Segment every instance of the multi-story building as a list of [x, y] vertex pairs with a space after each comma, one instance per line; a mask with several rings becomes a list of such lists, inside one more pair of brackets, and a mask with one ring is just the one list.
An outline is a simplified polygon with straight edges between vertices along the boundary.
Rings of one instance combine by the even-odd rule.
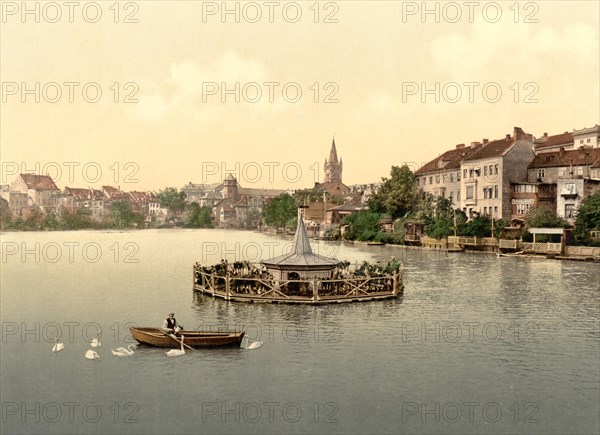
[[19, 192], [27, 194], [31, 201], [30, 205], [38, 206], [42, 211], [47, 212], [51, 211], [55, 208], [51, 198], [53, 194], [59, 193], [60, 191], [50, 176], [46, 175], [29, 174], [19, 174], [15, 180], [11, 185], [9, 190], [15, 192]]
[[22, 217], [23, 215], [22, 210], [27, 207], [31, 205], [30, 203], [28, 194], [23, 192], [11, 191], [7, 185], [6, 186], [2, 186], [2, 190], [0, 192], [0, 197], [6, 200], [9, 208], [13, 217]]
[[65, 187], [64, 192], [73, 197], [73, 210], [82, 209], [87, 209], [90, 213], [93, 220], [101, 221], [105, 214], [105, 202], [106, 198], [101, 190], [89, 188], [81, 188]]
[[435, 159], [425, 164], [415, 172], [417, 185], [420, 189], [435, 196], [439, 196], [450, 199], [455, 206], [459, 206], [461, 199], [461, 164], [464, 159], [472, 155], [489, 142], [485, 138], [482, 143], [478, 142], [473, 142], [467, 147], [463, 144], [456, 145], [455, 149], [447, 151]]
[[556, 185], [556, 211], [558, 216], [574, 224], [577, 209], [581, 201], [600, 189], [600, 148], [584, 147], [579, 149], [571, 150], [560, 149], [557, 151], [538, 153], [528, 166], [528, 181]]
[[546, 132], [542, 136], [534, 141], [534, 146], [536, 153], [541, 153], [559, 151], [562, 147], [566, 151], [573, 150], [581, 147], [592, 148], [596, 148], [600, 146], [600, 125], [596, 125], [590, 128], [585, 128], [571, 132], [565, 132], [561, 134], [550, 136]]
[[511, 204], [511, 184], [527, 181], [527, 166], [533, 157], [532, 149], [533, 139], [531, 135], [525, 133], [520, 127], [515, 127], [512, 136], [508, 133], [504, 139], [496, 140], [487, 143], [465, 158], [460, 164], [461, 176], [460, 185], [461, 195], [460, 206], [470, 219], [478, 215], [487, 215], [497, 219], [501, 218], [507, 220], [511, 218], [512, 209]]

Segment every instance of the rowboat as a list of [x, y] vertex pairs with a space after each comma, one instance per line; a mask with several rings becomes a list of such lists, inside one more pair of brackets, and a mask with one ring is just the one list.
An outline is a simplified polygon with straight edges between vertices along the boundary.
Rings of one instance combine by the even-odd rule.
[[132, 337], [141, 344], [165, 348], [179, 348], [181, 345], [181, 335], [184, 336], [184, 344], [188, 346], [196, 348], [201, 347], [208, 347], [239, 346], [244, 336], [245, 332], [224, 332], [179, 330], [179, 336], [169, 335], [159, 328], [139, 327], [130, 327]]

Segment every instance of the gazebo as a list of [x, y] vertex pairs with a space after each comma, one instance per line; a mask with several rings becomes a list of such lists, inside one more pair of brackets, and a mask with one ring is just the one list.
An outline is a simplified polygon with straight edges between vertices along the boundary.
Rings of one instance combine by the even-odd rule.
[[339, 261], [333, 258], [324, 257], [313, 253], [303, 220], [302, 211], [302, 207], [298, 209], [298, 221], [291, 252], [269, 259], [261, 261], [275, 280], [290, 280], [317, 278], [326, 279], [331, 279], [335, 268], [337, 267]]

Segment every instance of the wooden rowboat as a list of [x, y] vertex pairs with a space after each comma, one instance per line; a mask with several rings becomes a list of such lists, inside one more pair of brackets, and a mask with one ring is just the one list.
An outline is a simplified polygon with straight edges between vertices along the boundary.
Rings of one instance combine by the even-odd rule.
[[[178, 333], [184, 336], [184, 344], [195, 348], [202, 347], [206, 347], [239, 346], [244, 336], [245, 332], [222, 332], [200, 331], [191, 331], [183, 330]], [[174, 337], [169, 335], [159, 328], [137, 327], [130, 327], [132, 337], [139, 343], [157, 347], [168, 348], [179, 348], [181, 345], [181, 336]]]

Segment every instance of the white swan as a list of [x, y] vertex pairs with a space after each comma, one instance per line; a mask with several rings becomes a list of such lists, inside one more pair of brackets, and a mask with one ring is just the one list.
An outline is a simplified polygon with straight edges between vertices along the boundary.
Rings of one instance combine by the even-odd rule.
[[58, 342], [58, 338], [55, 338], [55, 343], [52, 349], [52, 352], [58, 352], [64, 349], [64, 343], [60, 343]]
[[100, 347], [101, 345], [100, 339], [101, 331], [98, 331], [98, 333], [95, 338], [91, 341], [91, 346], [94, 347]]
[[176, 356], [180, 356], [185, 354], [184, 345], [184, 337], [182, 334], [181, 341], [181, 348], [180, 350], [176, 349], [173, 349], [167, 352], [166, 353], [167, 356], [171, 357]]
[[263, 345], [263, 341], [255, 341], [251, 343], [245, 348], [248, 349], [256, 349], [262, 346]]
[[258, 341], [250, 342], [248, 338], [244, 337], [240, 345], [241, 348], [247, 350], [256, 349], [262, 346], [263, 345], [263, 341]]
[[120, 347], [116, 349], [111, 349], [112, 354], [119, 357], [124, 356], [130, 356], [134, 354], [134, 352], [132, 348], [135, 348], [134, 345], [130, 345], [126, 348], [122, 347]]
[[99, 359], [100, 357], [100, 356], [96, 351], [89, 349], [85, 354], [85, 358], [90, 360]]

